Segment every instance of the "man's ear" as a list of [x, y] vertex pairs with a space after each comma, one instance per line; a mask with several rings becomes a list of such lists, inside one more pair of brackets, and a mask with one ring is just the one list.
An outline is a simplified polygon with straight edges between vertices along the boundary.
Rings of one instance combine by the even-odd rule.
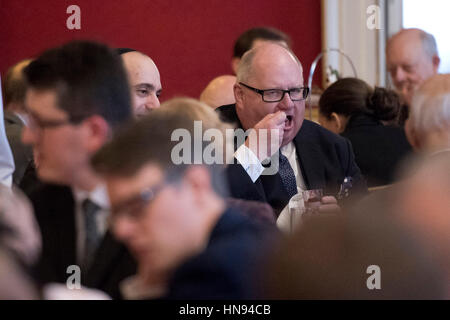
[[98, 150], [109, 140], [110, 136], [110, 129], [109, 125], [106, 120], [102, 117], [98, 115], [94, 115], [84, 120], [83, 124], [84, 128], [86, 145], [87, 149], [91, 152], [94, 153]]
[[338, 133], [339, 133], [343, 132], [345, 128], [345, 123], [344, 125], [343, 120], [336, 112], [332, 112], [331, 115], [331, 120], [330, 118], [334, 130], [332, 130]]
[[237, 83], [235, 85], [234, 83], [233, 89], [237, 107], [243, 104], [243, 91], [241, 86]]
[[233, 57], [231, 63], [231, 67], [235, 75], [237, 74], [238, 67], [241, 59], [237, 57]]
[[438, 71], [439, 66], [440, 64], [440, 60], [439, 56], [435, 55], [434, 55], [432, 59], [433, 68], [435, 73], [439, 72]]

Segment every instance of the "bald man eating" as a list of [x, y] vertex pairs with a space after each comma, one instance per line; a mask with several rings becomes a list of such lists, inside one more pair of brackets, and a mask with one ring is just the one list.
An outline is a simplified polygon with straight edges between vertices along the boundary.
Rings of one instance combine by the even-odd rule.
[[[253, 129], [258, 138], [253, 145], [250, 135], [242, 145], [236, 145], [235, 158], [238, 162], [228, 166], [227, 171], [231, 193], [233, 197], [270, 203], [278, 217], [277, 224], [282, 228], [289, 225], [289, 215], [288, 204], [290, 199], [299, 192], [310, 189], [323, 189], [324, 195], [320, 209], [326, 210], [336, 203], [335, 195], [337, 195], [345, 179], [353, 181], [353, 191], [364, 190], [365, 186], [359, 169], [354, 161], [354, 155], [349, 141], [324, 129], [312, 122], [304, 119], [305, 102], [310, 90], [304, 85], [302, 65], [293, 52], [277, 44], [268, 43], [248, 51], [243, 57], [239, 65], [234, 92], [236, 103], [232, 105], [221, 106], [216, 110], [224, 121], [238, 124], [239, 128], [246, 130]], [[265, 174], [265, 162], [270, 158], [271, 163], [278, 159], [279, 166], [278, 171]], [[279, 144], [274, 147], [264, 133], [270, 132], [278, 132]]]

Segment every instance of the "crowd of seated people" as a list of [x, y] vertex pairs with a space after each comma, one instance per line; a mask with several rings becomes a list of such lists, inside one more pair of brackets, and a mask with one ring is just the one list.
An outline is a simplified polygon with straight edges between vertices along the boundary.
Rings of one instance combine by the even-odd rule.
[[[305, 105], [310, 92], [304, 83], [303, 64], [290, 48], [290, 38], [272, 28], [254, 28], [243, 34], [235, 48], [247, 46], [233, 64], [236, 76], [223, 90], [232, 90], [233, 99], [215, 107], [192, 98], [174, 98], [160, 104], [161, 78], [155, 62], [144, 53], [128, 48], [113, 49], [102, 43], [78, 40], [45, 51], [31, 61], [14, 66], [7, 79], [8, 97], [19, 97], [21, 126], [18, 131], [29, 155], [21, 163], [7, 129], [0, 127], [0, 172], [3, 185], [0, 189], [0, 298], [13, 299], [300, 299], [450, 299], [450, 240], [449, 190], [450, 184], [450, 75], [436, 75], [439, 60], [432, 35], [416, 29], [402, 30], [388, 41], [387, 61], [397, 92], [371, 86], [357, 78], [340, 79], [325, 90], [320, 101], [320, 125], [305, 118]], [[292, 200], [315, 188], [321, 191], [315, 204], [302, 198], [301, 225], [293, 217]], [[368, 187], [391, 184], [383, 190], [368, 192]], [[413, 57], [403, 51], [412, 44], [417, 46]], [[419, 69], [406, 68], [408, 64], [420, 65]], [[13, 181], [14, 160], [18, 169]], [[15, 112], [8, 102], [8, 112]]]

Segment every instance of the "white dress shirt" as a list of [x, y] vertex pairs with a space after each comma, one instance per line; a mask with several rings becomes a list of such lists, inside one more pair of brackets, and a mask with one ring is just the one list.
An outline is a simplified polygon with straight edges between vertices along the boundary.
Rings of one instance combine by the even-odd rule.
[[[251, 150], [243, 144], [239, 147], [235, 153], [235, 157], [243, 167], [253, 182], [257, 180], [263, 172], [264, 168], [259, 160]], [[306, 190], [306, 186], [301, 171], [295, 145], [292, 141], [286, 145], [280, 148], [281, 153], [287, 158], [294, 172], [298, 191]], [[281, 212], [277, 220], [277, 226], [283, 231], [290, 232], [291, 228], [291, 222], [288, 205], [287, 205]]]
[[4, 122], [3, 105], [1, 87], [1, 78], [0, 81], [0, 120], [1, 118], [0, 125], [0, 183], [6, 186], [11, 187], [12, 181], [12, 176], [15, 169], [13, 155], [8, 142], [5, 130]]
[[72, 190], [74, 196], [75, 202], [76, 230], [77, 244], [77, 262], [81, 265], [83, 260], [85, 249], [85, 231], [84, 216], [82, 206], [83, 201], [88, 198], [101, 208], [96, 215], [96, 219], [97, 227], [101, 236], [103, 237], [108, 227], [108, 219], [110, 206], [109, 199], [105, 184], [100, 184], [93, 190], [89, 192], [74, 188]]

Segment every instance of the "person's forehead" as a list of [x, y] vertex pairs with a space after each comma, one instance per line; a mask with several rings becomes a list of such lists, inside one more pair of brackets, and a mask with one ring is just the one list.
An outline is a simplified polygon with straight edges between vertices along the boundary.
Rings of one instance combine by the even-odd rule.
[[142, 83], [148, 83], [153, 85], [157, 87], [160, 86], [160, 76], [159, 71], [153, 60], [146, 56], [138, 52], [130, 52], [122, 55], [123, 61], [131, 82], [133, 86], [134, 85]]
[[262, 85], [280, 85], [283, 81], [290, 82], [289, 85], [294, 85], [303, 84], [302, 67], [294, 57], [286, 50], [280, 50], [277, 49], [273, 50], [269, 50], [266, 52], [262, 51], [259, 55], [255, 55], [252, 65], [250, 79], [251, 78]]
[[419, 36], [414, 33], [408, 33], [404, 34], [398, 35], [394, 38], [388, 43], [387, 52], [387, 58], [389, 62], [401, 63], [404, 61], [408, 61], [424, 57], [424, 54], [422, 46], [422, 42]]
[[113, 172], [112, 174], [106, 176], [107, 185], [113, 202], [120, 202], [121, 199], [125, 199], [130, 196], [132, 196], [146, 188], [152, 187], [160, 183], [163, 179], [163, 171], [156, 165], [150, 163], [145, 165], [137, 171], [134, 175], [128, 176], [117, 175]]
[[26, 93], [26, 97], [25, 101], [26, 109], [30, 111], [31, 113], [40, 115], [40, 116], [54, 119], [58, 117], [67, 117], [68, 113], [58, 107], [58, 97], [56, 91], [51, 89], [43, 90], [38, 90], [31, 88], [29, 88]]

